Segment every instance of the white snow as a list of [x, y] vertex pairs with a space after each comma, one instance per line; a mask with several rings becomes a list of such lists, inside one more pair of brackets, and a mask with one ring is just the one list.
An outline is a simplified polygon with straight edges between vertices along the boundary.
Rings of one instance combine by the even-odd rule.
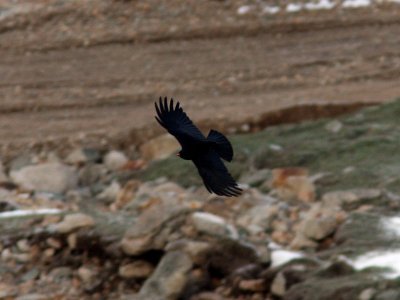
[[40, 215], [46, 215], [59, 214], [63, 212], [62, 210], [49, 208], [44, 208], [46, 209], [26, 210], [20, 210], [8, 211], [0, 213], [0, 219], [12, 218], [19, 217], [31, 216]]
[[394, 235], [398, 237], [400, 237], [400, 217], [389, 217], [387, 218], [382, 218], [380, 222], [381, 228], [386, 234]]
[[271, 256], [271, 262], [272, 260], [271, 266], [274, 267], [282, 265], [294, 259], [300, 258], [305, 256], [302, 253], [298, 252], [280, 249], [278, 250], [276, 250], [272, 251]]
[[252, 9], [253, 7], [249, 5], [246, 5], [239, 7], [237, 11], [237, 12], [239, 15], [243, 15], [249, 13]]
[[303, 6], [301, 3], [289, 3], [286, 7], [286, 11], [291, 13], [296, 12], [300, 12], [298, 11], [302, 10]]
[[400, 249], [396, 250], [390, 251], [381, 251], [371, 252], [364, 255], [360, 256], [354, 260], [350, 260], [352, 264], [355, 269], [360, 270], [370, 267], [378, 267], [387, 268], [391, 270], [385, 273], [384, 272], [385, 277], [390, 278], [394, 278], [400, 275]]
[[280, 10], [281, 9], [277, 6], [270, 6], [266, 5], [268, 6], [264, 6], [262, 10], [262, 13], [267, 14], [275, 14], [279, 12]]
[[328, 10], [333, 8], [334, 6], [335, 8], [335, 3], [334, 3], [329, 0], [321, 0], [317, 2], [309, 2], [304, 5], [305, 9], [310, 10]]
[[366, 7], [371, 5], [372, 3], [372, 1], [370, 0], [346, 0], [342, 3], [342, 7], [347, 8], [351, 8]]

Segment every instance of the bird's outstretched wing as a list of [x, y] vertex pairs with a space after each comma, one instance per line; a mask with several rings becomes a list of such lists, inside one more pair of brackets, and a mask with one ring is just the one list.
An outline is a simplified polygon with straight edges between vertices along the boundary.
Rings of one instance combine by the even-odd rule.
[[176, 137], [176, 138], [183, 147], [195, 141], [204, 141], [206, 138], [188, 117], [181, 107], [178, 101], [175, 106], [172, 97], [169, 104], [165, 96], [164, 102], [160, 96], [159, 104], [155, 103], [155, 106], [157, 114], [156, 119], [160, 125], [164, 127], [170, 133]]
[[242, 192], [242, 190], [237, 184], [230, 174], [227, 169], [218, 155], [215, 151], [211, 149], [207, 152], [193, 160], [193, 161], [197, 168], [199, 173], [203, 180], [204, 184], [209, 192], [212, 192], [218, 195], [225, 196], [239, 196]]

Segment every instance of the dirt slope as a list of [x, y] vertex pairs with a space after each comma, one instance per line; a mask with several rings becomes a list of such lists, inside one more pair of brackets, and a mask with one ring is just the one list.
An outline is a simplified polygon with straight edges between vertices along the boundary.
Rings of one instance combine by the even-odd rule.
[[[99, 142], [103, 137], [122, 136], [132, 130], [155, 125], [153, 103], [160, 95], [172, 96], [180, 100], [194, 121], [240, 123], [255, 120], [267, 112], [305, 103], [329, 104], [371, 103], [385, 101], [398, 97], [400, 93], [400, 21], [400, 6], [395, 5], [348, 11], [338, 9], [322, 13], [310, 12], [269, 16], [256, 14], [238, 15], [237, 10], [243, 1], [233, 1], [230, 5], [217, 1], [206, 1], [197, 7], [193, 1], [182, 7], [182, 1], [161, 2], [157, 4], [153, 1], [73, 1], [65, 3], [61, 1], [37, 1], [29, 13], [14, 13], [0, 19], [0, 139], [4, 149], [11, 146], [20, 148], [38, 141], [67, 139], [74, 140], [95, 136]], [[4, 7], [8, 7], [10, 1], [3, 1]]]

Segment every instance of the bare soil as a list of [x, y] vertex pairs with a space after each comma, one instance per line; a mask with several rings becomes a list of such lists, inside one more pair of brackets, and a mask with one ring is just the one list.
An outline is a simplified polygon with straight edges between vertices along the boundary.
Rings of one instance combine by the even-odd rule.
[[[233, 124], [258, 122], [270, 112], [290, 107], [311, 104], [310, 109], [335, 104], [344, 106], [377, 103], [394, 99], [400, 95], [400, 5], [390, 5], [352, 10], [337, 9], [327, 12], [303, 12], [295, 14], [262, 15], [255, 11], [243, 16], [237, 14], [237, 9], [245, 1], [203, 1], [199, 4], [195, 1], [47, 1], [12, 2], [33, 5], [30, 9], [0, 17], [0, 139], [3, 149], [23, 149], [28, 145], [49, 141], [55, 144], [67, 140], [72, 143], [94, 139], [98, 144], [108, 139], [120, 140], [129, 139], [129, 143], [140, 143], [150, 131], [162, 132], [155, 125], [153, 102], [161, 96], [173, 97], [179, 100], [192, 119], [203, 124], [227, 124], [226, 129]], [[0, 6], [9, 10], [11, 1], [2, 0]], [[136, 130], [150, 127], [139, 135]], [[294, 118], [283, 114], [282, 119]]]

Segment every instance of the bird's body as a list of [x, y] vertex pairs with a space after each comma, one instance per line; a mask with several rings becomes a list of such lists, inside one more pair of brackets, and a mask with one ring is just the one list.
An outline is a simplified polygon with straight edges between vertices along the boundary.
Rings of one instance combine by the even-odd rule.
[[183, 149], [177, 154], [183, 159], [193, 161], [208, 191], [213, 192], [219, 195], [232, 196], [236, 196], [240, 195], [242, 191], [229, 173], [222, 161], [221, 158], [230, 162], [233, 158], [233, 150], [231, 144], [225, 136], [217, 131], [211, 130], [206, 138], [187, 116], [179, 105], [178, 101], [174, 107], [173, 98], [169, 104], [166, 97], [163, 102], [160, 97], [159, 105], [155, 104], [157, 114], [156, 119], [168, 132], [175, 136], [178, 141], [181, 145]]

